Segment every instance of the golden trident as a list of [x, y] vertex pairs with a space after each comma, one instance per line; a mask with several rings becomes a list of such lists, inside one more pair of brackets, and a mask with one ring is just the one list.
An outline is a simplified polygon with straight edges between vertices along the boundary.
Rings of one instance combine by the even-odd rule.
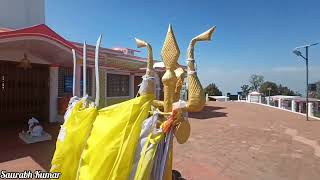
[[[198, 112], [202, 110], [205, 104], [205, 95], [203, 89], [196, 72], [194, 54], [194, 48], [197, 41], [209, 41], [216, 27], [213, 27], [192, 39], [189, 44], [187, 52], [187, 58], [188, 100], [185, 106], [179, 109], [174, 119], [173, 127], [173, 131], [178, 143], [182, 144], [186, 142], [190, 135], [190, 125], [188, 121], [184, 119], [182, 112]], [[163, 115], [167, 116], [172, 112], [174, 103], [180, 100], [180, 91], [182, 87], [186, 72], [178, 63], [180, 52], [171, 24], [169, 27], [166, 36], [161, 53], [161, 57], [164, 63], [166, 70], [162, 78], [162, 81], [164, 89], [164, 101], [155, 100], [152, 105], [164, 110]], [[138, 47], [146, 47], [148, 50], [148, 60], [147, 69], [145, 77], [154, 77], [152, 48], [150, 44], [136, 38], [136, 43]], [[164, 174], [164, 180], [172, 180], [172, 166], [173, 142], [171, 141], [169, 156]], [[147, 87], [143, 93], [154, 94], [154, 82], [151, 80]]]
[[[164, 87], [164, 112], [172, 112], [172, 104], [180, 98], [180, 93], [175, 92], [175, 90], [180, 90], [182, 85], [184, 73], [178, 65], [178, 60], [180, 51], [175, 38], [172, 27], [170, 24], [168, 30], [161, 53], [161, 56], [166, 68], [166, 71], [162, 78], [162, 80]], [[186, 106], [183, 110], [190, 112], [198, 112], [202, 110], [204, 106], [205, 102], [205, 95], [201, 84], [198, 78], [195, 67], [194, 51], [194, 47], [197, 41], [206, 41], [211, 40], [212, 35], [215, 30], [215, 27], [213, 27], [208, 30], [192, 39], [190, 42], [187, 53], [188, 69], [187, 73], [188, 75], [188, 101]], [[190, 126], [189, 122], [184, 120], [183, 116], [178, 114], [176, 120], [174, 131], [175, 136], [178, 142], [181, 143], [185, 143], [190, 135]], [[164, 179], [172, 179], [172, 154], [173, 150], [171, 145], [171, 150], [169, 155], [169, 159], [166, 168]]]

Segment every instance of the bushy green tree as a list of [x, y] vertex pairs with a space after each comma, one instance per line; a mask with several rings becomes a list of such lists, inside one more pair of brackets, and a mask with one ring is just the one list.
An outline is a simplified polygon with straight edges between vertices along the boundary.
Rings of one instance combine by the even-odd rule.
[[316, 93], [315, 98], [320, 99], [320, 81], [318, 81], [314, 84], [316, 84]]
[[204, 92], [210, 96], [221, 96], [222, 94], [222, 93], [217, 86], [213, 83], [209, 84], [205, 89], [204, 87]]
[[295, 96], [297, 95], [294, 91], [285, 86], [282, 86], [280, 83], [278, 86], [278, 94], [280, 95]]
[[[269, 96], [269, 88], [270, 90], [270, 96], [277, 95], [297, 96], [301, 96], [302, 95], [298, 92], [295, 92], [286, 86], [284, 86], [281, 84], [276, 84], [275, 82], [269, 81], [264, 82], [264, 76], [254, 74], [250, 76], [249, 80], [250, 86], [246, 84], [245, 84], [241, 86], [242, 92], [242, 96], [247, 96], [250, 91], [258, 91], [266, 96]], [[317, 97], [320, 98], [320, 81], [319, 81], [315, 84], [317, 84]]]
[[243, 96], [247, 96], [249, 94], [250, 90], [250, 89], [249, 85], [245, 84], [241, 86], [242, 94], [241, 95]]
[[261, 84], [259, 92], [264, 94], [265, 96], [269, 96], [269, 88], [270, 90], [270, 96], [277, 95], [278, 93], [278, 87], [276, 83], [269, 81], [267, 81]]

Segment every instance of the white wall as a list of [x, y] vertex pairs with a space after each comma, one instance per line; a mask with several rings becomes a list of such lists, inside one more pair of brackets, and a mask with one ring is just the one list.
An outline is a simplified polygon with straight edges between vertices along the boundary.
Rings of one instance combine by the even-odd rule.
[[16, 29], [27, 27], [39, 24], [45, 24], [45, 1], [43, 0], [1, 0], [0, 3], [0, 27], [2, 27]]

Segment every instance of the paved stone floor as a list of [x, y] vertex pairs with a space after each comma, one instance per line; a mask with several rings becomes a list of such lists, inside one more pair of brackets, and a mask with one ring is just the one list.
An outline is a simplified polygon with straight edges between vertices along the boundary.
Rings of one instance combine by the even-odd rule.
[[47, 141], [31, 144], [25, 144], [18, 136], [19, 132], [27, 128], [26, 125], [15, 124], [13, 125], [9, 124], [8, 126], [0, 127], [0, 135], [1, 139], [0, 152], [0, 170], [14, 171], [35, 170], [50, 170], [50, 164], [55, 148], [55, 143], [59, 130], [59, 125], [55, 124], [43, 123], [44, 128], [47, 132], [51, 134], [53, 138], [51, 141]]
[[[206, 180], [320, 180], [320, 121], [305, 121], [304, 116], [272, 108], [254, 104], [235, 102], [209, 102], [203, 112], [190, 114], [191, 118], [192, 132], [190, 139], [186, 144], [180, 145], [175, 142], [174, 161], [174, 168], [180, 171], [185, 179]], [[13, 171], [28, 169], [34, 170], [37, 169], [49, 170], [51, 160], [55, 146], [55, 142], [59, 129], [59, 125], [45, 124], [45, 129], [53, 136], [53, 140], [29, 145], [24, 144], [18, 137], [18, 133], [22, 129], [15, 127], [8, 127], [0, 128], [0, 136], [2, 140], [0, 147], [0, 169], [5, 169]]]
[[182, 176], [186, 179], [213, 180], [320, 180], [320, 121], [306, 121], [304, 116], [297, 114], [260, 105], [241, 102], [209, 102], [203, 112], [190, 114], [190, 120], [192, 128], [192, 132], [191, 136], [186, 144], [180, 145], [175, 142], [174, 163], [174, 168], [181, 172]]

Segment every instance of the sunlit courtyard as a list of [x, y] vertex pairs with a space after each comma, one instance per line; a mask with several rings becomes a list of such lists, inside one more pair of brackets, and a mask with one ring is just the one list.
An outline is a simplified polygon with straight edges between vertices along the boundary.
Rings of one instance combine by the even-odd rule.
[[310, 121], [306, 121], [304, 116], [297, 114], [264, 106], [260, 105], [241, 102], [209, 102], [204, 111], [200, 113], [190, 114], [190, 118], [192, 129], [192, 133], [188, 143], [181, 145], [175, 144], [175, 159], [174, 163], [175, 169], [179, 170], [185, 179], [206, 179], [210, 180], [214, 179], [239, 180], [303, 180], [318, 180], [320, 176], [320, 147], [319, 143], [320, 135], [320, 122], [315, 120]]
[[[189, 120], [192, 126], [192, 132], [191, 136], [186, 144], [180, 145], [175, 141], [174, 156], [174, 168], [180, 172], [185, 179], [199, 179], [246, 180], [250, 179], [269, 180], [286, 180], [299, 179], [317, 180], [320, 176], [320, 147], [319, 143], [320, 135], [320, 122], [316, 120], [306, 121], [304, 116], [297, 114], [260, 105], [242, 102], [208, 102], [203, 112], [189, 114]], [[50, 162], [55, 148], [55, 140], [58, 134], [59, 128], [59, 124], [47, 124], [44, 126], [53, 136], [53, 140], [29, 145], [24, 144], [17, 135], [20, 129], [17, 127], [2, 129], [0, 135], [6, 139], [0, 153], [0, 169], [4, 169], [14, 171], [22, 171], [26, 169], [36, 170], [37, 169], [49, 170], [50, 166]]]

